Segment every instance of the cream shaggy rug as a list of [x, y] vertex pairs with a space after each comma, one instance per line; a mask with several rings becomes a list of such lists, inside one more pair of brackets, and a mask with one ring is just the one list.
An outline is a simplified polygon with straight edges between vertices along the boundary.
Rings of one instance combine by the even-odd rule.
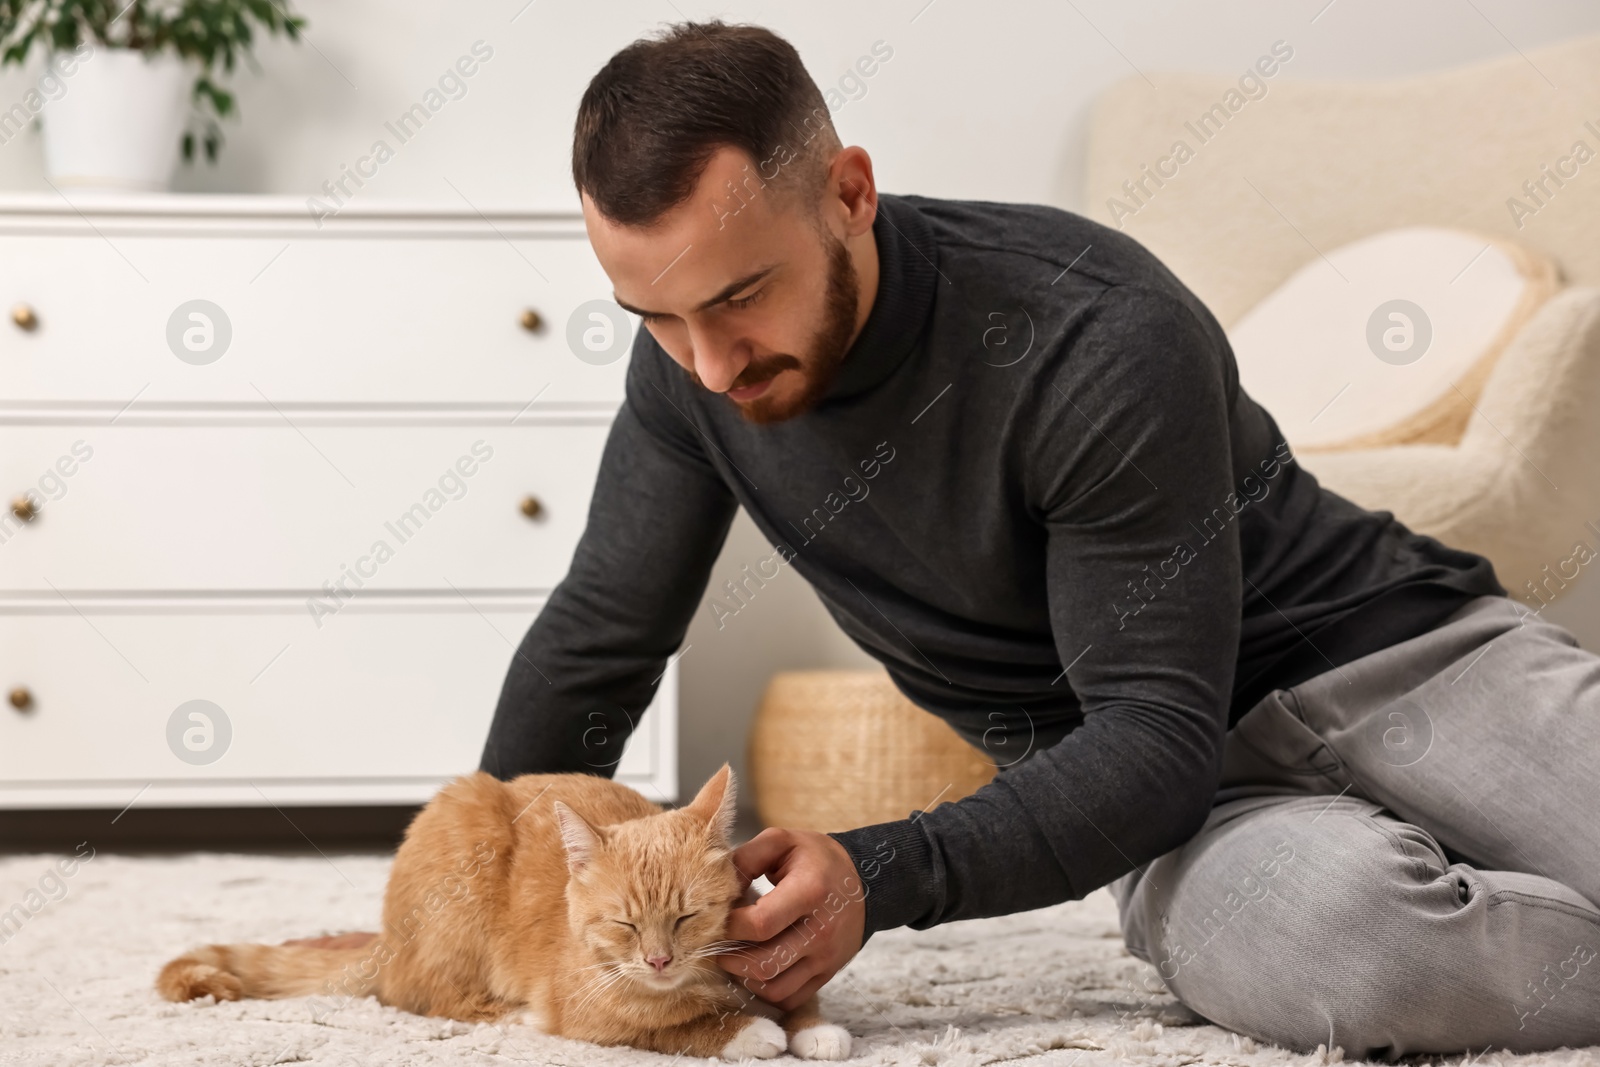
[[[150, 985], [162, 962], [187, 946], [210, 941], [270, 941], [374, 926], [387, 874], [389, 859], [362, 854], [301, 858], [206, 853], [161, 859], [100, 854], [65, 879], [49, 877], [55, 856], [0, 858], [0, 912], [20, 903], [27, 916], [0, 930], [0, 1064], [57, 1067], [97, 1065], [485, 1065], [520, 1062], [576, 1066], [672, 1064], [679, 1058], [555, 1039], [521, 1026], [468, 1025], [408, 1015], [365, 998], [316, 1023], [307, 1000], [172, 1004], [160, 1000]], [[902, 929], [881, 933], [822, 993], [825, 1010], [856, 1036], [851, 1064], [968, 1067], [1001, 1062], [1051, 1067], [1309, 1064], [1339, 1062], [1342, 1052], [1295, 1055], [1203, 1024], [1156, 987], [1153, 969], [1125, 954], [1111, 897], [1100, 891], [1087, 899], [1019, 915], [957, 923], [923, 932]], [[1492, 1053], [1435, 1062], [1523, 1067], [1600, 1063], [1599, 1048], [1520, 1057]]]

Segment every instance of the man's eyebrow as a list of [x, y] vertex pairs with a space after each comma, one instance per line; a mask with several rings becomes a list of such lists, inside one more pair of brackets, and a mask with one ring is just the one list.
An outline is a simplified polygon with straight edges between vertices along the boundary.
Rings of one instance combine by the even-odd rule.
[[[762, 279], [776, 268], [777, 264], [770, 264], [732, 282], [710, 298], [697, 305], [694, 310], [701, 311], [726, 301], [742, 290]], [[629, 312], [642, 317], [665, 317], [665, 313], [652, 312], [632, 306], [613, 293], [613, 298], [620, 307]]]

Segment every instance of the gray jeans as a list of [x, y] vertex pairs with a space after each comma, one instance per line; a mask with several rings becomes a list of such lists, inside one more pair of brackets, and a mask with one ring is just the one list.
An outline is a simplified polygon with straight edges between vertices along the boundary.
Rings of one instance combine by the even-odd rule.
[[1600, 1044], [1600, 687], [1600, 656], [1581, 649], [1571, 634], [1506, 597], [1472, 600], [1434, 630], [1266, 696], [1238, 722], [1227, 738], [1221, 788], [1204, 828], [1184, 845], [1112, 883], [1129, 952], [1151, 964], [1180, 1002], [1220, 1026], [1299, 1051], [1341, 1045], [1351, 1058], [1506, 1049], [1518, 1052]]

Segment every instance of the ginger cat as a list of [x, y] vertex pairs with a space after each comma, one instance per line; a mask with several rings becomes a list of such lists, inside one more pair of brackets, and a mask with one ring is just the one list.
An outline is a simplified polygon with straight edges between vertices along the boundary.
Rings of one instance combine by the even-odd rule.
[[733, 1060], [775, 1057], [787, 1049], [808, 1060], [847, 1057], [851, 1035], [821, 1019], [816, 998], [786, 1014], [741, 988], [712, 958], [742, 944], [721, 939], [730, 908], [756, 899], [733, 865], [728, 838], [735, 818], [736, 782], [726, 763], [685, 807], [666, 811], [624, 785], [586, 774], [524, 775], [506, 783], [480, 771], [446, 785], [412, 821], [394, 860], [385, 896], [382, 934], [361, 948], [244, 944], [205, 946], [173, 960], [162, 969], [155, 986], [166, 999], [325, 996], [324, 1016], [361, 995], [422, 1015], [529, 1023], [548, 1033], [602, 1044]]

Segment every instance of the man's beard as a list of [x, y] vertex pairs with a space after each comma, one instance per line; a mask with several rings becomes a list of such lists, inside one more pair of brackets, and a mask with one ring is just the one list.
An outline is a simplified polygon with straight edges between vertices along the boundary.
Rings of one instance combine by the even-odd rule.
[[778, 354], [751, 361], [729, 388], [741, 388], [768, 380], [787, 370], [799, 371], [803, 383], [799, 393], [784, 399], [763, 396], [748, 402], [733, 402], [746, 422], [762, 425], [784, 421], [810, 410], [827, 394], [836, 379], [853, 335], [858, 307], [858, 275], [845, 243], [824, 229], [823, 239], [828, 251], [828, 279], [821, 324], [810, 345], [810, 360], [805, 362], [789, 354]]

